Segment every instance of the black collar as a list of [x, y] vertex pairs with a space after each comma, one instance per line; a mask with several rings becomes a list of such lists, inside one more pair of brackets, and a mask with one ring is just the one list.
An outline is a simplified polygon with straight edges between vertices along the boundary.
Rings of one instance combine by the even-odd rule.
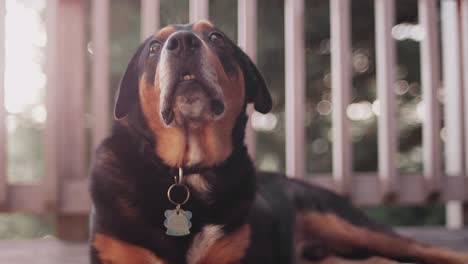
[[[213, 168], [207, 167], [190, 166], [188, 167], [183, 167], [183, 175], [199, 174], [204, 173], [208, 171]], [[170, 175], [178, 175], [179, 168], [174, 167], [170, 167]]]

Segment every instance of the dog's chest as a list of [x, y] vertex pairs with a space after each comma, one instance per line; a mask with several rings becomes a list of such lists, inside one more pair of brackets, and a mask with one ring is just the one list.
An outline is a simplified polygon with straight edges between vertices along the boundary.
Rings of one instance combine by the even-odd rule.
[[191, 134], [188, 137], [187, 143], [188, 145], [186, 157], [187, 163], [188, 166], [194, 165], [199, 163], [204, 160], [205, 155], [199, 141], [195, 135]]
[[186, 256], [187, 264], [199, 264], [202, 259], [207, 255], [214, 244], [224, 236], [224, 233], [222, 229], [222, 226], [218, 225], [205, 225], [202, 229], [198, 234], [196, 234], [191, 244]]

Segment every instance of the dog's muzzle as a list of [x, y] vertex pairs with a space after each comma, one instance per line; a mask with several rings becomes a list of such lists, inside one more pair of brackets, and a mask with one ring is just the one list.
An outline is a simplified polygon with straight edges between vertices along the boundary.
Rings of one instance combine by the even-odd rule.
[[159, 79], [161, 92], [160, 99], [160, 111], [162, 119], [166, 125], [170, 126], [173, 122], [177, 125], [187, 124], [191, 126], [198, 126], [206, 121], [220, 118], [225, 110], [225, 104], [222, 90], [218, 82], [216, 71], [206, 58], [208, 49], [200, 39], [194, 34], [188, 31], [179, 31], [172, 34], [165, 43], [161, 56], [160, 63], [160, 77]]

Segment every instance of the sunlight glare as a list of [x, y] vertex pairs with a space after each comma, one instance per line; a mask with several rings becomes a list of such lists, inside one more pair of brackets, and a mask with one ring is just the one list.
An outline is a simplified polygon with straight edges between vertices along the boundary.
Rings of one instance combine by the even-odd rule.
[[46, 44], [46, 33], [44, 24], [41, 22], [40, 9], [45, 8], [44, 1], [35, 1], [35, 7], [27, 6], [21, 1], [7, 0], [6, 3], [7, 10], [6, 15], [6, 30], [5, 39], [6, 51], [5, 58], [6, 62], [5, 67], [5, 106], [8, 113], [13, 114], [18, 114], [29, 110], [39, 104], [43, 101], [46, 76], [43, 71], [42, 66], [44, 58], [40, 51]]

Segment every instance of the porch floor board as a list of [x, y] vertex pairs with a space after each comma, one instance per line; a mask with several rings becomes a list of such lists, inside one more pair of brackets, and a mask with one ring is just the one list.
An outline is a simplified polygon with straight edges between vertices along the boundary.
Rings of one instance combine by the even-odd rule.
[[[86, 243], [76, 243], [64, 242], [54, 239], [38, 239], [34, 240], [0, 240], [0, 263], [17, 264], [88, 264], [88, 252]], [[412, 238], [439, 246], [454, 249], [463, 252], [468, 252], [468, 229], [458, 230], [449, 230], [439, 227], [410, 228], [406, 227], [404, 228], [398, 228], [398, 232]]]

